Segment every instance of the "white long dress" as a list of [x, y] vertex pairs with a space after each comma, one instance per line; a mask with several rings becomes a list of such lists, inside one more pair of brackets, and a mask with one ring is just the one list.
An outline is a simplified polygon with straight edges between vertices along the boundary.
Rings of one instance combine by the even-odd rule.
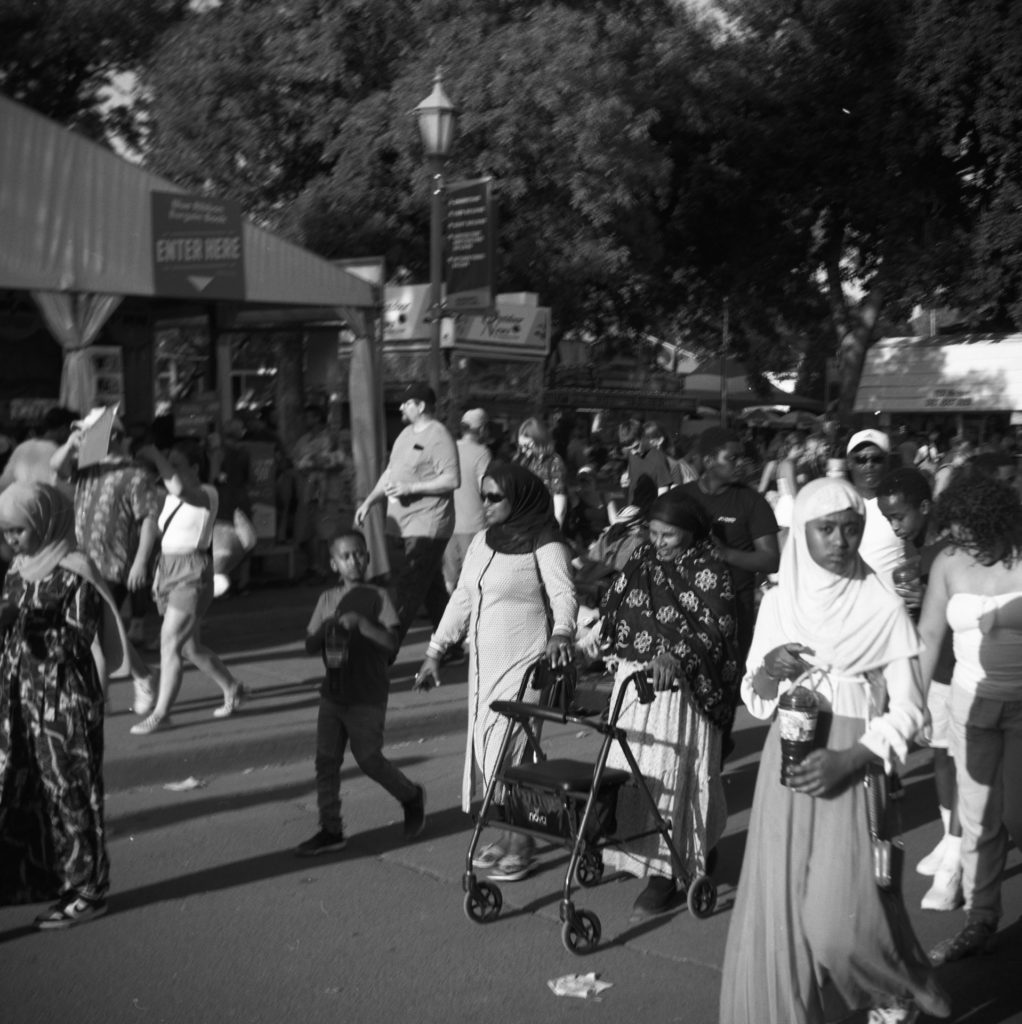
[[[568, 549], [562, 543], [549, 543], [528, 554], [501, 554], [487, 545], [484, 531], [477, 534], [467, 550], [459, 579], [432, 641], [442, 648], [467, 638], [469, 649], [468, 725], [462, 791], [462, 809], [468, 812], [476, 790], [477, 770], [481, 770], [484, 787], [492, 776], [509, 719], [490, 710], [491, 701], [516, 699], [526, 669], [542, 654], [551, 635], [574, 636], [578, 604], [571, 575]], [[538, 699], [538, 692], [529, 690], [524, 697], [528, 702]]]

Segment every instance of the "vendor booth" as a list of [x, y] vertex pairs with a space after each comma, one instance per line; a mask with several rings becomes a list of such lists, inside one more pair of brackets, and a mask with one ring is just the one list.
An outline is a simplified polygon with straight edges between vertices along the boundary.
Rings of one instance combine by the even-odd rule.
[[950, 415], [957, 423], [960, 430], [967, 417], [982, 419], [994, 413], [1006, 415], [1022, 409], [1022, 334], [993, 333], [928, 336], [883, 338], [867, 351], [853, 411], [887, 417], [893, 413], [934, 421]]
[[[209, 383], [225, 418], [232, 413], [230, 371], [220, 339], [225, 333], [262, 326], [287, 327], [298, 340], [307, 326], [345, 332], [352, 350], [350, 397], [352, 420], [363, 425], [353, 440], [359, 475], [357, 490], [364, 495], [377, 479], [382, 444], [377, 427], [380, 396], [373, 323], [379, 317], [381, 280], [332, 263], [257, 226], [231, 200], [195, 195], [0, 95], [0, 344], [29, 344], [44, 331], [59, 344], [62, 361], [58, 402], [79, 412], [117, 399], [128, 422], [143, 423], [152, 416], [155, 373], [152, 336], [159, 321], [198, 318], [206, 323], [217, 353]], [[16, 376], [17, 366], [5, 373], [5, 386]]]

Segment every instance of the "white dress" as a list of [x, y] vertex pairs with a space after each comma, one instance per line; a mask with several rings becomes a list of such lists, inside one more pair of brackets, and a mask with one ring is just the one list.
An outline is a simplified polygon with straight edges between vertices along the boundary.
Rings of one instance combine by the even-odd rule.
[[[458, 582], [431, 642], [442, 648], [467, 638], [469, 646], [468, 726], [462, 792], [462, 809], [468, 812], [476, 789], [476, 768], [481, 769], [485, 786], [497, 767], [496, 760], [509, 720], [490, 709], [492, 700], [516, 700], [526, 669], [542, 654], [551, 635], [573, 637], [578, 606], [571, 574], [568, 548], [559, 543], [549, 543], [528, 554], [499, 554], [486, 544], [485, 531], [478, 533], [469, 545]], [[523, 699], [534, 703], [539, 693], [529, 690]]]

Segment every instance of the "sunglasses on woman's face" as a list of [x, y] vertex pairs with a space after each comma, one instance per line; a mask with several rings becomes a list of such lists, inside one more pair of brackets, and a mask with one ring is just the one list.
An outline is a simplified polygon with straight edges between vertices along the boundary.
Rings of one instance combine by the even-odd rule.
[[493, 492], [481, 491], [480, 496], [483, 501], [489, 504], [496, 504], [505, 500], [505, 495], [498, 492]]
[[852, 457], [853, 463], [860, 466], [871, 465], [883, 465], [886, 461], [886, 457], [881, 455], [857, 455]]

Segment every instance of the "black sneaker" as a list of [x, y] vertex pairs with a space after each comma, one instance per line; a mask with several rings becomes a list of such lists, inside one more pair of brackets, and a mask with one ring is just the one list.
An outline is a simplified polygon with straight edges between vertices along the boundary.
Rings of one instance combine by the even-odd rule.
[[420, 835], [424, 830], [426, 821], [425, 808], [426, 793], [423, 786], [417, 785], [418, 792], [417, 796], [403, 803], [404, 815], [404, 839], [409, 840]]
[[297, 856], [309, 857], [342, 850], [347, 845], [343, 832], [333, 833], [322, 828], [316, 835], [298, 845], [294, 851]]

